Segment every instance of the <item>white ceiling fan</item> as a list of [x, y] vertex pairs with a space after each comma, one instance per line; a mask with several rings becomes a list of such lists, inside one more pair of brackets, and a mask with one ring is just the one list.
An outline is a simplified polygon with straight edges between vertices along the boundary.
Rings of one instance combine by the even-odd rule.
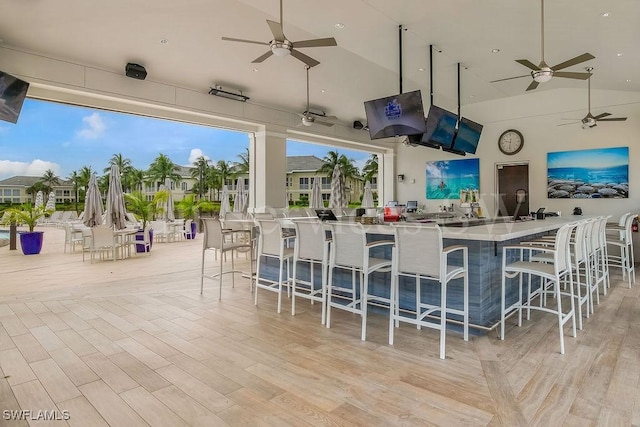
[[272, 55], [281, 56], [286, 56], [290, 55], [305, 63], [308, 67], [313, 67], [319, 64], [318, 61], [296, 50], [300, 48], [314, 47], [337, 46], [337, 42], [333, 37], [327, 38], [306, 40], [293, 42], [287, 39], [283, 31], [283, 11], [282, 0], [280, 0], [280, 22], [266, 20], [273, 35], [273, 40], [266, 42], [256, 41], [236, 38], [222, 37], [222, 40], [254, 44], [267, 45], [270, 49], [265, 53], [252, 61], [252, 63], [261, 63]]
[[589, 73], [567, 72], [558, 71], [569, 67], [596, 58], [588, 52], [563, 62], [551, 67], [548, 66], [545, 61], [544, 42], [544, 0], [541, 0], [541, 61], [537, 66], [532, 62], [526, 59], [519, 59], [515, 61], [532, 70], [530, 74], [496, 80], [489, 82], [492, 83], [526, 77], [532, 76], [533, 80], [525, 91], [536, 89], [540, 83], [548, 82], [552, 77], [556, 77], [576, 79], [580, 79], [584, 80], [589, 78]]
[[561, 124], [557, 126], [561, 126], [580, 123], [581, 123], [583, 129], [588, 129], [597, 126], [597, 122], [604, 121], [626, 121], [628, 117], [607, 117], [612, 115], [609, 113], [602, 113], [596, 116], [593, 116], [590, 109], [590, 79], [592, 75], [593, 67], [586, 67], [585, 69], [589, 75], [588, 84], [588, 112], [586, 116], [580, 120], [576, 119], [561, 119], [564, 120], [571, 120], [574, 122]]
[[301, 125], [307, 126], [311, 126], [314, 124], [325, 126], [332, 126], [335, 124], [325, 120], [337, 120], [337, 117], [333, 116], [328, 116], [323, 112], [319, 113], [311, 112], [309, 104], [309, 66], [305, 66], [306, 72], [306, 110], [302, 113], [297, 113], [301, 118]]

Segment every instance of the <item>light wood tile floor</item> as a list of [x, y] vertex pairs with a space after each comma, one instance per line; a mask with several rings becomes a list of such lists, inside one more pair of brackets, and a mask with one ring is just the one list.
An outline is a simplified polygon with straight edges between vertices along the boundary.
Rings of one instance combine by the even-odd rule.
[[[567, 334], [565, 356], [558, 354], [557, 324], [553, 316], [537, 313], [519, 329], [510, 319], [505, 342], [498, 341], [495, 330], [464, 342], [459, 334], [448, 333], [446, 361], [438, 358], [438, 332], [401, 326], [394, 347], [387, 345], [387, 316], [371, 314], [367, 342], [359, 341], [359, 320], [354, 316], [336, 311], [329, 330], [320, 325], [320, 306], [299, 300], [296, 317], [290, 316], [290, 301], [285, 298], [281, 315], [275, 313], [275, 293], [260, 292], [260, 306], [254, 307], [247, 279], [237, 276], [235, 289], [226, 278], [221, 302], [217, 299], [217, 282], [205, 282], [205, 296], [198, 294], [201, 240], [154, 244], [151, 255], [114, 262], [83, 263], [81, 253], [63, 254], [63, 230], [46, 228], [44, 253], [29, 257], [0, 247], [0, 410], [56, 411], [59, 417], [66, 410], [70, 418], [50, 424], [87, 426], [184, 425], [222, 426], [227, 425], [360, 425], [506, 425], [640, 425], [640, 284], [630, 289], [614, 274], [610, 291], [575, 339]], [[6, 420], [3, 411], [0, 426], [41, 425], [45, 422]], [[236, 259], [241, 266], [247, 266], [244, 258]]]

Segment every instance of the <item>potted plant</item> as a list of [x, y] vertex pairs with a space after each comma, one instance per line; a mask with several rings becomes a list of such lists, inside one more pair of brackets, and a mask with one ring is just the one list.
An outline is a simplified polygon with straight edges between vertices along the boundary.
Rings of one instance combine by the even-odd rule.
[[185, 220], [192, 220], [190, 230], [185, 230], [185, 235], [187, 239], [193, 239], [196, 235], [196, 223], [193, 221], [196, 215], [201, 211], [206, 211], [211, 210], [213, 206], [211, 202], [203, 201], [195, 202], [195, 194], [189, 194], [184, 199], [177, 203], [177, 207]]
[[29, 231], [23, 231], [19, 232], [21, 247], [23, 254], [28, 255], [35, 254], [39, 254], [42, 248], [43, 240], [43, 231], [34, 231], [38, 221], [52, 212], [42, 207], [36, 207], [28, 203], [18, 208], [11, 208], [7, 210], [9, 213], [2, 223], [7, 224], [23, 224], [27, 226]]
[[[137, 218], [141, 221], [141, 228], [136, 235], [136, 240], [144, 240], [144, 231], [155, 213], [156, 207], [156, 200], [148, 200], [145, 194], [137, 190], [136, 192], [124, 194], [127, 210], [135, 214]], [[149, 233], [150, 244], [148, 249], [142, 244], [136, 244], [136, 252], [147, 252], [151, 247], [153, 240], [153, 230], [150, 228]]]

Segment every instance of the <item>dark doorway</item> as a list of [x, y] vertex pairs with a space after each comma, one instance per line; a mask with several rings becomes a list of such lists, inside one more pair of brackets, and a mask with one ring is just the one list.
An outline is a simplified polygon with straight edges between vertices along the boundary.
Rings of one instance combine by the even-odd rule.
[[498, 196], [498, 216], [514, 216], [517, 210], [518, 216], [525, 216], [529, 214], [529, 183], [528, 164], [516, 164], [512, 165], [497, 165], [498, 186], [497, 190]]

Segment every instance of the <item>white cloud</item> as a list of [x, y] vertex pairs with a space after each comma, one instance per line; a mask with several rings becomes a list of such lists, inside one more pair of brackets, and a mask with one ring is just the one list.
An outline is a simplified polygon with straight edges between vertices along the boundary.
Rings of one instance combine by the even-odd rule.
[[84, 128], [77, 132], [77, 136], [84, 139], [96, 139], [102, 136], [106, 129], [106, 125], [99, 113], [95, 112], [89, 116], [83, 117]]
[[207, 160], [211, 160], [210, 157], [204, 154], [201, 149], [197, 148], [193, 148], [195, 149], [191, 149], [189, 157], [189, 164], [186, 166], [193, 166], [193, 164], [198, 158], [202, 156], [203, 157]]
[[13, 176], [42, 176], [46, 170], [51, 169], [57, 176], [60, 172], [61, 168], [59, 164], [38, 159], [35, 159], [29, 163], [23, 162], [4, 160], [0, 160], [0, 179], [4, 179]]

